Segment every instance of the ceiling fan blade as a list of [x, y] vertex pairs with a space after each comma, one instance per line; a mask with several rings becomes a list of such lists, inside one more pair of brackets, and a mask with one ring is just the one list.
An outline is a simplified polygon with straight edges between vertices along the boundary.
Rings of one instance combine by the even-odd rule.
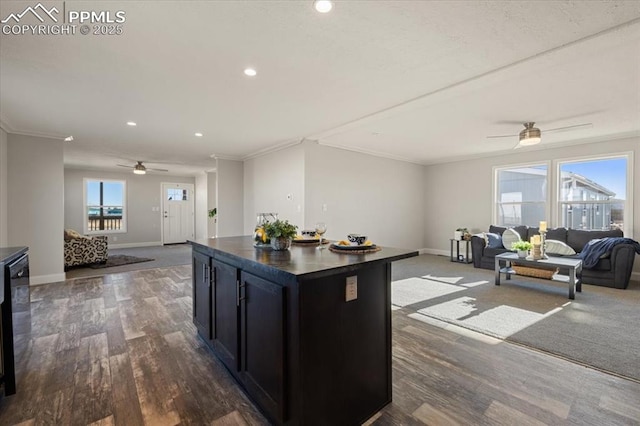
[[163, 172], [167, 172], [170, 170], [164, 169], [148, 168], [147, 166], [146, 170], [155, 171]]
[[542, 132], [545, 133], [560, 132], [574, 130], [581, 128], [589, 128], [593, 126], [593, 124], [591, 123], [584, 123], [582, 124], [575, 125], [549, 129], [543, 129]]
[[118, 164], [117, 165], [117, 166], [129, 168], [133, 168], [133, 166]]
[[512, 137], [516, 137], [519, 135], [517, 134], [511, 134], [509, 135], [494, 135], [486, 136], [486, 138], [499, 138]]

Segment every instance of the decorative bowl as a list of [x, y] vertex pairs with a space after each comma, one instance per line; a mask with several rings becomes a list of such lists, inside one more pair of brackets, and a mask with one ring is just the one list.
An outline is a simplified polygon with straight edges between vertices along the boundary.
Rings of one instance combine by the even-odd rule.
[[367, 241], [367, 237], [366, 235], [356, 234], [349, 234], [347, 237], [351, 246], [358, 246], [362, 245]]
[[302, 230], [301, 233], [303, 239], [315, 239], [317, 234], [315, 230]]

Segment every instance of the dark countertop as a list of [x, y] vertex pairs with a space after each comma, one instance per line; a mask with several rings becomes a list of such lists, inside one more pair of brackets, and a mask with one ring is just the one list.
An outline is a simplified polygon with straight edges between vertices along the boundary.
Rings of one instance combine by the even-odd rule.
[[0, 262], [6, 264], [10, 263], [17, 258], [28, 251], [28, 247], [0, 247]]
[[290, 250], [280, 251], [275, 251], [269, 248], [257, 248], [253, 246], [254, 240], [250, 235], [241, 237], [235, 237], [213, 238], [205, 240], [188, 241], [193, 245], [204, 248], [215, 257], [228, 258], [233, 262], [242, 265], [251, 265], [267, 272], [291, 275], [297, 278], [311, 279], [357, 269], [368, 263], [391, 262], [415, 256], [419, 253], [415, 250], [385, 247], [380, 251], [368, 254], [348, 254], [334, 253], [328, 249], [329, 245], [325, 245], [326, 249], [317, 251], [316, 246], [305, 246], [292, 244]]

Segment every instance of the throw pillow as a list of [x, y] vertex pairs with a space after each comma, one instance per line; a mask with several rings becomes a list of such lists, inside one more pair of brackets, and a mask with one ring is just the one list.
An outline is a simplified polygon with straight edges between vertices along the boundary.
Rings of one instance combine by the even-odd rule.
[[513, 243], [521, 240], [520, 234], [515, 230], [511, 228], [509, 228], [504, 231], [502, 235], [502, 243], [504, 247], [510, 250], [511, 250], [512, 245]]
[[484, 236], [486, 247], [491, 248], [503, 248], [503, 245], [502, 238], [499, 234], [491, 233], [484, 233]]
[[546, 240], [546, 244], [545, 253], [553, 255], [574, 255], [577, 253], [573, 249], [565, 243], [561, 241], [555, 240]]
[[84, 238], [83, 236], [76, 231], [72, 229], [65, 229], [64, 234], [64, 240], [66, 241], [74, 239], [79, 239]]

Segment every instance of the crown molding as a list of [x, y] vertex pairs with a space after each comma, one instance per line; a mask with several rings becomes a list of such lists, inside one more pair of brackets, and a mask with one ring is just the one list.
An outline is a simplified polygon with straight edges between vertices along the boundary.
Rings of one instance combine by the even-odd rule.
[[404, 157], [376, 151], [359, 148], [346, 147], [342, 146], [325, 143], [321, 141], [318, 141], [319, 146], [320, 145], [342, 150], [354, 152], [392, 160], [405, 162], [419, 165], [423, 165], [425, 164], [414, 159]]
[[[265, 148], [243, 157], [241, 160], [244, 161], [250, 160], [256, 158], [272, 153], [294, 146], [301, 144], [306, 139], [302, 138], [303, 139], [297, 139], [292, 141], [288, 141]], [[222, 158], [221, 156], [217, 158]]]

